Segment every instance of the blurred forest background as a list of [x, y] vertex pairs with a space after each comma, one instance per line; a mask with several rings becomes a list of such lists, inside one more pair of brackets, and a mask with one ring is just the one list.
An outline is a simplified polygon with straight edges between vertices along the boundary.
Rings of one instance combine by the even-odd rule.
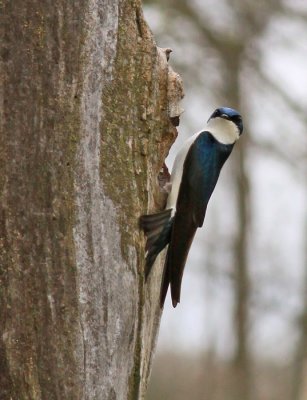
[[223, 170], [220, 180], [209, 204], [205, 225], [198, 233], [186, 266], [181, 303], [174, 311], [168, 298], [163, 315], [149, 392], [147, 400], [190, 400], [307, 400], [307, 178], [307, 2], [303, 0], [265, 1], [241, 0], [146, 0], [145, 15], [160, 47], [172, 47], [170, 62], [183, 78], [185, 86], [184, 114], [181, 118], [178, 138], [167, 161], [170, 169], [174, 155], [184, 140], [193, 133], [201, 129], [216, 106], [228, 106], [239, 109], [243, 116], [245, 131]]

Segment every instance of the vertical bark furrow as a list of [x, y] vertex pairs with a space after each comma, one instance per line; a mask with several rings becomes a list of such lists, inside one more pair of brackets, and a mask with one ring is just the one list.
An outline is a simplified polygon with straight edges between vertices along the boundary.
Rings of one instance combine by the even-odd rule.
[[[83, 0], [76, 3], [64, 0], [48, 1], [17, 0], [4, 2], [5, 28], [2, 70], [3, 92], [3, 132], [0, 136], [0, 311], [0, 398], [4, 400], [17, 399], [79, 400], [143, 398], [160, 315], [158, 305], [158, 268], [154, 279], [145, 288], [143, 277], [143, 241], [137, 225], [138, 216], [145, 210], [161, 204], [156, 177], [176, 133], [169, 119], [168, 66], [160, 53], [143, 18], [140, 1]], [[178, 89], [178, 97], [172, 95], [172, 102], [180, 101], [181, 93]]]

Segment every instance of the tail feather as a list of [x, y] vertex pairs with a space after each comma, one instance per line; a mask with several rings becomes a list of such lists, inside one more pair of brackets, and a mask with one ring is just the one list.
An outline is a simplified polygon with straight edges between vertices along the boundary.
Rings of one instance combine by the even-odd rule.
[[168, 249], [167, 253], [164, 266], [163, 274], [160, 292], [160, 304], [161, 310], [164, 306], [165, 301], [169, 286], [171, 281], [170, 268], [168, 268], [168, 261], [169, 255], [169, 251]]
[[[166, 257], [160, 295], [160, 306], [163, 308], [169, 285], [171, 290], [171, 295], [173, 307], [176, 307], [180, 301], [181, 285], [182, 278], [185, 265], [187, 258], [197, 227], [192, 220], [189, 222], [179, 214], [177, 214], [172, 227], [171, 238]], [[185, 235], [181, 235], [183, 231]]]
[[173, 219], [171, 215], [173, 209], [169, 209], [159, 213], [148, 215], [144, 215], [140, 217], [140, 227], [144, 232], [147, 239], [145, 249], [147, 252], [146, 256], [145, 273], [145, 278], [146, 280], [156, 259], [158, 255], [170, 241], [170, 235]]
[[172, 210], [170, 209], [154, 214], [142, 215], [140, 218], [140, 226], [145, 232], [149, 232], [150, 231], [155, 227], [161, 226], [161, 222], [165, 222], [165, 221], [170, 219]]
[[147, 240], [151, 240], [152, 241], [154, 240], [160, 235], [161, 231], [161, 227], [160, 225], [158, 226], [153, 225], [152, 228], [153, 229], [146, 232]]

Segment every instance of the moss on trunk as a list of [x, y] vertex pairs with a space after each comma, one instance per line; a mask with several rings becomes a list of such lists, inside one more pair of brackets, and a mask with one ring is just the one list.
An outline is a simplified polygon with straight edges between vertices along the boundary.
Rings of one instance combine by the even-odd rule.
[[140, 1], [83, 0], [77, 3], [61, 0], [51, 3], [44, 1], [4, 1], [5, 23], [2, 72], [4, 108], [2, 130], [0, 137], [0, 310], [0, 399], [134, 399], [143, 398], [150, 369], [151, 359], [160, 319], [158, 297], [161, 269], [157, 268], [146, 288], [143, 277], [144, 242], [137, 225], [137, 218], [141, 213], [161, 207], [163, 200], [158, 190], [157, 175], [177, 133], [170, 120], [170, 110], [177, 109], [182, 92], [180, 79], [169, 67], [164, 53], [156, 45], [143, 18]]

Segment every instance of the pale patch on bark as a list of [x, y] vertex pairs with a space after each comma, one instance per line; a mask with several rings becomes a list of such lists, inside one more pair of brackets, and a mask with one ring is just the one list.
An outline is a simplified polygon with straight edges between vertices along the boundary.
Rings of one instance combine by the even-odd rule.
[[81, 105], [81, 138], [77, 154], [78, 164], [75, 178], [77, 217], [74, 232], [80, 303], [80, 318], [83, 337], [83, 355], [85, 399], [107, 399], [115, 394], [117, 399], [125, 399], [128, 388], [128, 378], [134, 361], [127, 354], [133, 355], [129, 338], [135, 334], [128, 330], [136, 312], [136, 295], [133, 289], [133, 276], [121, 255], [120, 234], [117, 225], [117, 217], [114, 205], [104, 194], [103, 183], [100, 178], [100, 125], [103, 115], [102, 93], [111, 78], [112, 64], [116, 54], [116, 37], [118, 25], [118, 3], [112, 0], [107, 3], [103, 1], [91, 1], [87, 17], [88, 34], [85, 45], [84, 56], [84, 82]]
[[0, 249], [1, 279], [0, 301], [4, 312], [0, 315], [0, 374], [1, 398], [8, 400], [12, 398], [98, 400], [144, 399], [161, 312], [158, 302], [162, 264], [159, 260], [148, 284], [143, 279], [144, 248], [143, 237], [137, 226], [137, 217], [147, 209], [153, 210], [162, 209], [165, 197], [161, 195], [157, 177], [169, 149], [177, 134], [178, 113], [170, 111], [183, 95], [180, 86], [173, 93], [168, 82], [173, 77], [172, 86], [176, 88], [176, 74], [169, 74], [166, 52], [157, 52], [155, 42], [142, 14], [140, 0], [133, 2], [114, 0], [89, 0], [76, 3], [60, 1], [55, 10], [48, 2], [19, 2], [17, 8], [7, 7], [4, 61], [4, 135], [0, 135], [0, 188], [2, 199], [0, 210]]

